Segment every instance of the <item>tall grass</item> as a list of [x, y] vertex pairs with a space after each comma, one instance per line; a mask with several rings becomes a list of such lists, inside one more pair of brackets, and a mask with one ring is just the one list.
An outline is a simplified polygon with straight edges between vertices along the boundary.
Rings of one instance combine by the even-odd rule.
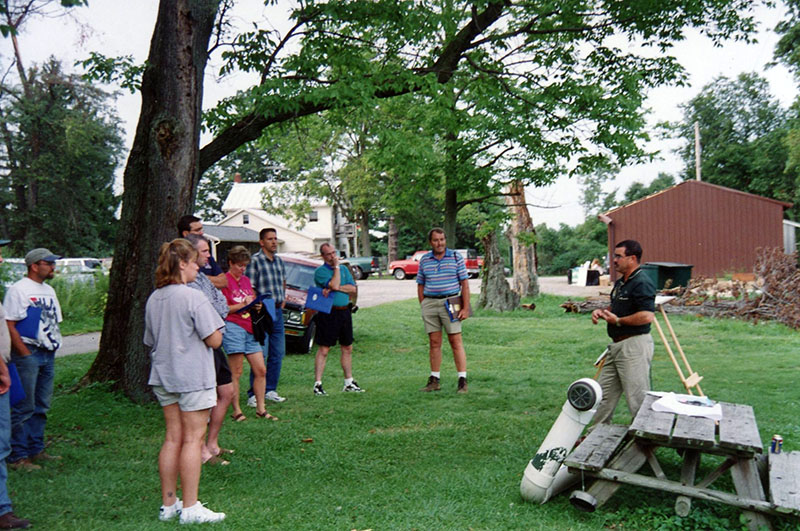
[[58, 276], [49, 282], [55, 290], [61, 306], [64, 320], [60, 325], [62, 333], [66, 335], [97, 331], [102, 329], [103, 318], [109, 284], [109, 277], [100, 272], [91, 277], [74, 280], [75, 277], [65, 276]]
[[[220, 440], [223, 446], [236, 449], [229, 466], [204, 468], [199, 497], [213, 509], [227, 512], [228, 518], [213, 529], [578, 529], [742, 529], [737, 509], [696, 500], [688, 518], [674, 516], [674, 496], [625, 486], [603, 507], [591, 515], [576, 511], [562, 495], [542, 506], [523, 503], [518, 488], [525, 467], [558, 416], [570, 382], [594, 374], [593, 362], [606, 343], [604, 329], [592, 326], [588, 317], [562, 313], [559, 297], [538, 297], [536, 311], [520, 310], [502, 315], [479, 310], [463, 327], [469, 365], [470, 392], [456, 395], [456, 374], [446, 346], [440, 393], [419, 393], [428, 376], [427, 343], [415, 300], [362, 309], [355, 315], [354, 376], [366, 393], [344, 394], [336, 349], [329, 356], [324, 383], [331, 396], [313, 396], [313, 355], [286, 357], [278, 390], [289, 400], [268, 408], [281, 422], [262, 422], [248, 409], [246, 423], [226, 422]], [[57, 359], [57, 388], [48, 422], [49, 451], [65, 458], [33, 473], [12, 472], [9, 480], [16, 513], [32, 520], [38, 529], [167, 529], [175, 526], [157, 521], [160, 498], [156, 459], [163, 432], [162, 416], [157, 404], [135, 405], [103, 384], [72, 391], [92, 360], [92, 354]], [[678, 316], [670, 319], [695, 370], [705, 377], [701, 387], [713, 399], [753, 405], [763, 441], [780, 432], [786, 450], [800, 449], [800, 397], [795, 384], [800, 381], [799, 340], [797, 333], [778, 325]], [[680, 391], [680, 381], [658, 342], [652, 376], [655, 389]], [[663, 450], [658, 455], [667, 474], [680, 473], [676, 452]], [[776, 529], [796, 529], [797, 520], [777, 520]], [[619, 406], [616, 421], [629, 421], [625, 406]], [[716, 464], [703, 461], [700, 477]]]

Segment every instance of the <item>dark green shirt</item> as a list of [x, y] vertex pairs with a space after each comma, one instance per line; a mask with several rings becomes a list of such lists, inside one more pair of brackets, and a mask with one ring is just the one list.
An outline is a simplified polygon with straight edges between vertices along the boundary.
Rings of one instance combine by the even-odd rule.
[[[623, 277], [617, 280], [611, 294], [611, 312], [621, 318], [634, 314], [640, 311], [655, 312], [655, 289], [649, 277], [638, 268], [629, 276], [626, 282]], [[625, 325], [617, 326], [613, 323], [607, 323], [607, 334], [613, 339], [623, 336], [639, 335], [649, 333], [651, 327], [649, 323], [644, 325], [636, 326], [629, 326]]]

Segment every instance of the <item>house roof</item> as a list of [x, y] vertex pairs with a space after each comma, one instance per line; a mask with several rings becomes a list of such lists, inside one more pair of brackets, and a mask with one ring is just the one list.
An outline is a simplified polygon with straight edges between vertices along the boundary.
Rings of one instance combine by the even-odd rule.
[[[227, 215], [234, 211], [245, 209], [253, 209], [262, 210], [262, 190], [265, 188], [279, 189], [287, 187], [289, 183], [234, 183], [229, 193], [222, 206], [222, 211]], [[323, 206], [329, 206], [324, 200], [315, 198], [309, 198], [312, 207]]]
[[231, 226], [211, 225], [205, 224], [203, 228], [206, 235], [212, 236], [221, 241], [257, 243], [259, 241], [258, 232], [248, 228], [243, 227]]
[[645, 201], [662, 194], [666, 194], [679, 187], [686, 186], [708, 187], [735, 194], [746, 196], [755, 200], [759, 200], [769, 202], [780, 205], [785, 209], [792, 208], [792, 203], [781, 201], [749, 193], [734, 189], [701, 181], [693, 180], [689, 180], [678, 184], [627, 204], [621, 206], [600, 214], [610, 216], [619, 211]]
[[285, 231], [318, 241], [322, 242], [330, 240], [330, 236], [321, 232], [310, 229], [307, 224], [301, 231], [292, 227], [292, 222], [285, 218], [269, 214], [260, 209], [252, 208], [245, 208], [229, 212], [227, 217], [218, 223], [217, 227], [222, 226], [231, 219], [236, 217], [241, 213], [246, 213], [263, 221], [269, 226], [273, 227], [279, 231], [279, 239], [280, 237], [280, 231]]

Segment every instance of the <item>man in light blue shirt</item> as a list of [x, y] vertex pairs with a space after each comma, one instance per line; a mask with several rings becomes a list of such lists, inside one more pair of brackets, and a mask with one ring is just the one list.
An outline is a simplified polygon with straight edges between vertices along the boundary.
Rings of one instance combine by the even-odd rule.
[[[447, 248], [445, 232], [439, 228], [432, 228], [428, 235], [428, 240], [433, 250], [420, 260], [417, 282], [418, 299], [421, 305], [421, 311], [426, 331], [429, 337], [429, 355], [431, 371], [426, 387], [419, 389], [424, 392], [440, 391], [440, 371], [442, 359], [442, 327], [447, 333], [458, 374], [457, 393], [467, 393], [466, 355], [461, 334], [461, 322], [469, 317], [470, 299], [468, 275], [464, 261], [461, 255]], [[450, 316], [445, 304], [447, 299], [461, 295], [461, 306], [456, 315]]]
[[344, 372], [344, 383], [343, 392], [364, 392], [352, 378], [352, 354], [353, 334], [351, 310], [349, 305], [350, 295], [357, 293], [357, 286], [348, 267], [338, 262], [338, 253], [331, 244], [325, 243], [319, 249], [325, 263], [315, 270], [314, 280], [317, 287], [322, 288], [325, 298], [333, 293], [333, 306], [329, 314], [318, 312], [315, 340], [318, 345], [318, 349], [315, 359], [315, 374], [314, 395], [327, 395], [322, 386], [322, 378], [329, 349], [338, 342], [341, 349], [341, 365]]

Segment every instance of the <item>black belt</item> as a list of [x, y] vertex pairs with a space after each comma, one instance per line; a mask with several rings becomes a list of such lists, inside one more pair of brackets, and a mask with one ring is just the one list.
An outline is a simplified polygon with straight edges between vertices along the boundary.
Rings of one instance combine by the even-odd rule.
[[443, 295], [431, 295], [423, 294], [424, 298], [443, 299], [449, 298], [452, 297], [460, 295], [457, 291], [456, 293], [454, 293]]
[[337, 310], [345, 310], [349, 309], [349, 306], [332, 306], [332, 309]]
[[612, 341], [615, 343], [620, 342], [627, 339], [641, 335], [645, 335], [643, 334], [630, 334], [626, 335], [622, 335], [612, 338]]

